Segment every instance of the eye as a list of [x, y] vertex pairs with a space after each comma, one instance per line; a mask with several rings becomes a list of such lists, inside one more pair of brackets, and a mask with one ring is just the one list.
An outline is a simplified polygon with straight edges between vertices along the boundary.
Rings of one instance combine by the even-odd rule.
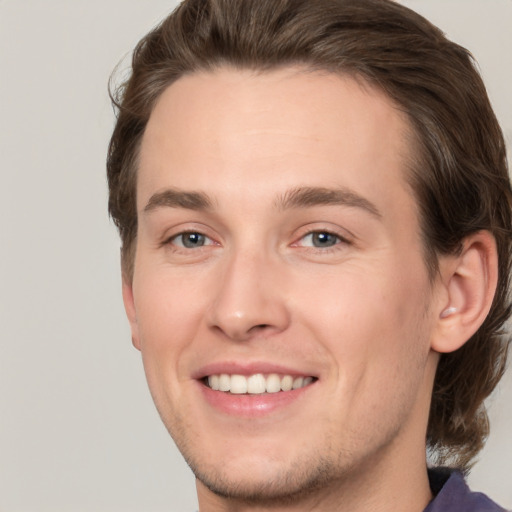
[[199, 248], [208, 245], [212, 245], [213, 241], [209, 238], [201, 233], [195, 232], [185, 232], [177, 235], [170, 239], [170, 243], [178, 247], [189, 249]]
[[302, 238], [300, 242], [300, 246], [306, 246], [318, 248], [329, 248], [334, 246], [343, 241], [345, 241], [340, 237], [332, 233], [325, 231], [315, 231], [309, 233]]

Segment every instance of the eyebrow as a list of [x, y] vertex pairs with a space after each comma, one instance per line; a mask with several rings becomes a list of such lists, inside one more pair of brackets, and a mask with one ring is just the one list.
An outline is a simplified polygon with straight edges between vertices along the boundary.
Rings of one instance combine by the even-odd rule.
[[[367, 199], [351, 190], [346, 188], [298, 187], [288, 191], [276, 199], [275, 206], [280, 210], [284, 210], [296, 208], [304, 208], [325, 205], [337, 205], [360, 208], [379, 218], [383, 216], [377, 207]], [[202, 211], [211, 210], [213, 206], [212, 201], [206, 193], [194, 191], [185, 191], [169, 188], [163, 191], [153, 194], [144, 208], [144, 213], [163, 207], [174, 208], [181, 208]]]
[[310, 207], [322, 205], [336, 205], [360, 208], [379, 218], [383, 216], [382, 215], [376, 205], [357, 193], [347, 188], [333, 188], [335, 189], [320, 187], [298, 187], [287, 192], [278, 198], [276, 204], [277, 208], [281, 210], [296, 208]]
[[153, 194], [146, 205], [143, 210], [146, 213], [161, 207], [180, 208], [195, 210], [208, 210], [212, 208], [212, 202], [208, 196], [202, 192], [188, 191], [183, 191], [171, 188], [170, 188], [160, 192]]

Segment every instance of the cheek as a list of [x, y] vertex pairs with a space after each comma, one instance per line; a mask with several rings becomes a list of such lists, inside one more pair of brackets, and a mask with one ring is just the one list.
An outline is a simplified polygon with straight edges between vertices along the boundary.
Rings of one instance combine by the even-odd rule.
[[162, 272], [141, 272], [134, 277], [134, 296], [138, 327], [141, 344], [141, 350], [148, 379], [150, 379], [150, 373], [164, 374], [166, 379], [174, 375], [179, 379], [179, 367], [180, 355], [190, 344], [194, 337], [203, 315], [204, 308], [201, 302], [203, 296], [189, 280], [172, 277]]
[[[421, 393], [429, 351], [428, 336], [429, 328], [425, 313], [428, 282], [408, 275], [406, 280], [399, 270], [393, 274], [376, 271], [343, 276], [342, 281], [331, 280], [328, 292], [309, 294], [307, 298], [307, 307], [303, 307], [305, 323], [329, 358], [330, 403], [338, 403], [333, 424], [346, 424], [354, 441], [371, 442], [365, 437], [368, 432], [392, 430], [408, 416]], [[406, 283], [414, 284], [412, 291]]]
[[134, 277], [134, 295], [143, 364], [147, 382], [154, 402], [167, 428], [174, 428], [175, 424], [180, 422], [183, 399], [183, 386], [189, 379], [183, 364], [183, 354], [187, 352], [195, 335], [201, 316], [195, 291], [184, 280], [172, 279], [163, 272], [141, 272]]
[[306, 286], [300, 294], [302, 298], [301, 305], [296, 307], [302, 310], [304, 321], [310, 331], [315, 331], [315, 337], [321, 340], [324, 346], [338, 365], [343, 367], [343, 372], [367, 371], [371, 369], [374, 375], [384, 372], [389, 375], [389, 369], [405, 363], [415, 354], [419, 357], [426, 357], [428, 349], [425, 315], [429, 286], [424, 269], [410, 266], [406, 273], [399, 264], [384, 269], [380, 266], [363, 269], [353, 267], [338, 275], [333, 274], [323, 280], [323, 287]]

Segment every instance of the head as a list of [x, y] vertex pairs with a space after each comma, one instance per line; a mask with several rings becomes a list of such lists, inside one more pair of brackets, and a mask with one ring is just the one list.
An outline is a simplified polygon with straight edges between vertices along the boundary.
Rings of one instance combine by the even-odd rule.
[[[121, 234], [123, 280], [129, 287], [136, 277], [141, 208], [137, 209], [141, 161], [148, 156], [151, 133], [173, 115], [178, 119], [185, 119], [171, 105], [191, 100], [185, 90], [205, 94], [209, 78], [212, 89], [232, 86], [237, 91], [252, 91], [265, 84], [286, 96], [283, 81], [291, 88], [303, 86], [306, 92], [325, 85], [321, 92], [328, 99], [337, 85], [362, 105], [366, 93], [370, 112], [374, 101], [386, 104], [394, 113], [392, 124], [402, 145], [396, 148], [401, 157], [401, 174], [418, 226], [418, 240], [425, 279], [417, 285], [426, 292], [417, 306], [419, 317], [410, 320], [410, 326], [426, 321], [434, 303], [441, 300], [435, 293], [435, 283], [443, 280], [443, 261], [460, 261], [469, 247], [495, 246], [497, 276], [494, 297], [460, 344], [437, 344], [431, 400], [426, 431], [427, 444], [438, 461], [467, 469], [488, 435], [488, 423], [483, 402], [497, 384], [505, 368], [508, 340], [503, 330], [510, 313], [509, 292], [512, 194], [508, 175], [504, 141], [480, 77], [467, 50], [451, 42], [425, 19], [392, 1], [382, 0], [191, 0], [184, 3], [138, 44], [133, 56], [133, 73], [114, 95], [119, 117], [110, 144], [108, 160], [109, 210]], [[421, 366], [428, 355], [420, 350], [411, 364]], [[152, 391], [158, 404], [159, 383], [153, 382]], [[273, 77], [279, 77], [281, 85], [271, 84]], [[147, 129], [154, 118], [153, 131]]]

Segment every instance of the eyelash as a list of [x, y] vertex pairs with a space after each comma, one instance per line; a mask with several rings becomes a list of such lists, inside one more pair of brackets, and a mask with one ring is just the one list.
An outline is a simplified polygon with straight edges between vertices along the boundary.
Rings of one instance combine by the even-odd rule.
[[[312, 229], [305, 233], [292, 244], [292, 247], [301, 247], [311, 255], [322, 255], [335, 254], [347, 249], [347, 247], [353, 245], [351, 241], [337, 232], [327, 229]], [[321, 247], [317, 247], [312, 244], [310, 245], [303, 245], [305, 240], [309, 237], [313, 238], [316, 235], [326, 235], [330, 237], [334, 237], [335, 241], [332, 245]]]
[[[214, 243], [207, 243], [199, 246], [195, 248], [190, 247], [186, 247], [183, 242], [183, 238], [187, 235], [195, 235], [211, 242], [214, 242], [211, 238], [204, 234], [198, 231], [186, 231], [178, 233], [167, 239], [164, 243], [164, 245], [172, 245], [182, 250], [190, 250], [205, 247], [203, 246], [217, 245]], [[176, 240], [182, 238], [182, 244], [177, 246]]]
[[[330, 252], [338, 250], [340, 245], [351, 245], [351, 242], [344, 237], [331, 231], [318, 229], [309, 231], [303, 235], [295, 242], [290, 246], [295, 247], [302, 247], [323, 253]], [[189, 230], [191, 231], [184, 231], [174, 235], [166, 240], [163, 245], [169, 245], [173, 246], [174, 250], [180, 250], [184, 251], [201, 249], [206, 246], [211, 246], [218, 245], [214, 240], [199, 231]], [[313, 243], [313, 237], [316, 235], [325, 235], [329, 237], [334, 237], [334, 244], [321, 247], [305, 245], [300, 244], [308, 237], [311, 237]], [[196, 235], [200, 238], [209, 243], [204, 243], [196, 247], [187, 247], [183, 241], [183, 238], [188, 235]], [[176, 243], [177, 239], [181, 239], [181, 244]]]

